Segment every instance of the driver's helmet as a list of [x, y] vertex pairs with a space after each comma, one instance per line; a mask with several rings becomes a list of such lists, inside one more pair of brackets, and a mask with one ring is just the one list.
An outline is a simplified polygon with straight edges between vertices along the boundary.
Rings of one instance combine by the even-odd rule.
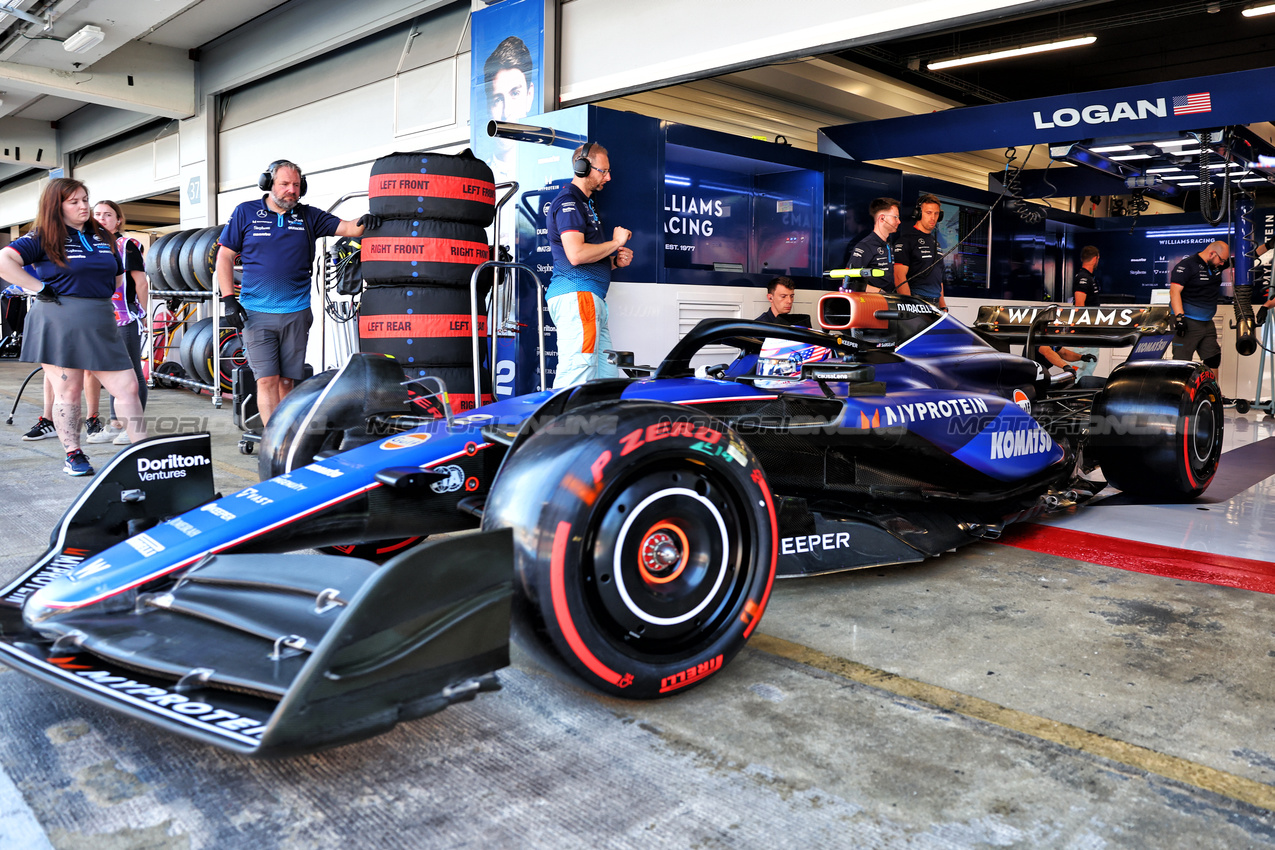
[[[834, 353], [827, 347], [781, 339], [766, 338], [758, 358], [757, 373], [761, 375], [780, 376], [794, 376], [799, 374], [803, 364], [822, 362], [832, 359]], [[758, 388], [777, 389], [790, 385], [791, 381], [772, 381], [758, 380], [755, 384]]]

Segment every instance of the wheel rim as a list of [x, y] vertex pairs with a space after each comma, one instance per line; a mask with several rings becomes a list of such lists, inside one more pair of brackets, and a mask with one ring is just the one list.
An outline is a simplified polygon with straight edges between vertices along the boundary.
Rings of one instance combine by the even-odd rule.
[[1190, 423], [1190, 444], [1193, 457], [1197, 464], [1206, 464], [1211, 460], [1216, 442], [1217, 432], [1212, 401], [1206, 397], [1197, 404], [1193, 417], [1194, 421]]
[[727, 489], [709, 469], [679, 467], [644, 471], [618, 488], [616, 496], [600, 507], [600, 520], [592, 524], [597, 533], [585, 551], [593, 554], [585, 565], [586, 593], [591, 615], [600, 631], [626, 651], [659, 654], [691, 650], [733, 620], [734, 604], [743, 592], [745, 548], [752, 545], [753, 534]]

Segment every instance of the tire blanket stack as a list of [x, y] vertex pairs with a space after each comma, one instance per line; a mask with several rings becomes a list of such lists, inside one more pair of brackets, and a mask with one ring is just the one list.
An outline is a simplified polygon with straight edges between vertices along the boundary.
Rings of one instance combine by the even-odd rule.
[[[382, 227], [366, 229], [361, 240], [362, 273], [365, 286], [360, 305], [359, 334], [360, 351], [389, 354], [399, 360], [409, 377], [437, 376], [445, 381], [453, 409], [459, 412], [492, 401], [487, 370], [483, 369], [481, 396], [474, 389], [469, 282], [475, 267], [491, 258], [485, 229], [492, 223], [495, 212], [494, 178], [490, 168], [467, 150], [457, 156], [428, 152], [394, 153], [376, 160], [369, 181], [369, 211], [383, 220]], [[480, 357], [487, 356], [486, 314], [481, 304], [478, 322]]]

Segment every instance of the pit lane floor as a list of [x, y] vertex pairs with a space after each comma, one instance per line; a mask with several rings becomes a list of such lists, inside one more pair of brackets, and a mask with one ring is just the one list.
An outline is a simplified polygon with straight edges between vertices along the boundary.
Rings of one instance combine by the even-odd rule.
[[[1275, 598], [1266, 593], [1133, 572], [986, 542], [920, 565], [780, 583], [755, 638], [731, 665], [703, 686], [664, 702], [634, 703], [598, 697], [545, 673], [515, 648], [513, 666], [499, 674], [505, 688], [362, 743], [291, 761], [257, 762], [168, 735], [0, 668], [0, 848], [15, 848], [606, 847], [1226, 847], [1275, 847], [1275, 739], [1269, 714], [1275, 692]], [[9, 580], [42, 551], [50, 528], [83, 484], [62, 474], [57, 441], [21, 442], [18, 437], [38, 416], [37, 394], [29, 389], [12, 427], [0, 427], [0, 487], [5, 495], [0, 580]], [[155, 391], [147, 412], [162, 426], [212, 431], [217, 489], [227, 493], [254, 482], [256, 458], [238, 454], [230, 414], [188, 391]], [[1226, 498], [1226, 508], [1190, 513], [1192, 528], [1166, 518], [1179, 546], [1205, 527], [1235, 555], [1269, 561], [1260, 521], [1275, 482], [1268, 478]], [[1167, 543], [1146, 517], [1183, 509], [1116, 504], [1053, 520], [1112, 537]], [[28, 367], [7, 360], [0, 363], [0, 404], [9, 405]], [[1273, 432], [1264, 414], [1244, 416], [1251, 442]], [[99, 463], [115, 450], [108, 445], [86, 447]]]

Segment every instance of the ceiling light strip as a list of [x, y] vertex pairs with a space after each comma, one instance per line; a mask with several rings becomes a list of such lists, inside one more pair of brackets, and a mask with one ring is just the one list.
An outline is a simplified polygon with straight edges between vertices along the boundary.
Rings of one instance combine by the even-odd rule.
[[927, 63], [926, 68], [932, 71], [971, 64], [1056, 50], [1090, 45], [1096, 42], [1096, 35], [1051, 42], [1043, 44], [1031, 45], [963, 57], [957, 57], [950, 59]]

